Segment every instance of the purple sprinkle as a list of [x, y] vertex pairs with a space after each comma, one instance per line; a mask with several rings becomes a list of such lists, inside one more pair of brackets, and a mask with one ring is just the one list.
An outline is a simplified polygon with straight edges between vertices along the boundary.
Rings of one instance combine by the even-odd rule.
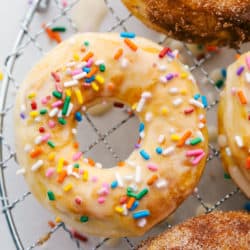
[[20, 113], [20, 116], [23, 120], [27, 118], [26, 117], [24, 113]]
[[135, 148], [137, 149], [140, 148], [140, 144], [135, 144]]
[[238, 76], [241, 75], [241, 74], [244, 70], [244, 66], [242, 66], [237, 69], [237, 74]]
[[168, 51], [167, 54], [170, 58], [174, 59], [175, 57], [175, 55], [170, 51]]
[[174, 74], [170, 73], [167, 75], [166, 76], [167, 81], [169, 81], [174, 78]]

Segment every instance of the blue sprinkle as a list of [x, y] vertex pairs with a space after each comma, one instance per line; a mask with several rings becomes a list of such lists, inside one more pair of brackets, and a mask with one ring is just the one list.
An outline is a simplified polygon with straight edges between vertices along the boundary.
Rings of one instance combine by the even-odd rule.
[[139, 132], [142, 132], [143, 131], [145, 127], [144, 123], [140, 123], [139, 128]]
[[139, 201], [136, 200], [133, 204], [129, 210], [131, 211], [135, 210], [138, 206], [139, 205]]
[[225, 79], [227, 76], [227, 72], [225, 68], [222, 68], [221, 70], [221, 74]]
[[208, 104], [206, 96], [201, 96], [201, 100], [203, 105], [204, 105], [204, 109], [205, 108], [209, 105]]
[[132, 32], [121, 32], [120, 35], [122, 38], [135, 38], [136, 36], [136, 34]]
[[75, 114], [75, 118], [78, 122], [82, 121], [82, 114], [80, 112], [76, 112]]
[[93, 76], [89, 78], [85, 78], [85, 82], [87, 83], [91, 83], [92, 82], [95, 80], [95, 76], [93, 74]]
[[158, 154], [162, 154], [163, 151], [161, 147], [157, 147], [156, 150], [157, 155]]
[[142, 150], [144, 149], [140, 150], [140, 154], [145, 160], [149, 160], [150, 159], [150, 155], [144, 150]]
[[118, 185], [118, 180], [117, 182], [116, 180], [111, 183], [111, 188], [113, 189], [117, 187]]
[[248, 202], [246, 202], [244, 206], [244, 209], [249, 212], [250, 212], [250, 201]]
[[199, 99], [201, 95], [198, 93], [194, 95], [194, 99], [197, 100]]
[[91, 69], [87, 67], [84, 67], [82, 68], [83, 72], [89, 73]]
[[24, 113], [20, 113], [20, 116], [23, 120], [27, 118], [26, 117]]
[[134, 219], [138, 219], [149, 216], [150, 214], [149, 210], [143, 210], [133, 213], [133, 217]]

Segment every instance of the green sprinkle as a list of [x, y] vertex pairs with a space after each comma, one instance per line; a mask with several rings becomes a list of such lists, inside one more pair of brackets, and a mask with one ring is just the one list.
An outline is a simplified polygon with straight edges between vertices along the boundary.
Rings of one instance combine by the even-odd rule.
[[48, 191], [47, 194], [50, 201], [54, 201], [55, 200], [55, 196], [53, 192], [52, 191]]
[[88, 216], [81, 216], [80, 218], [80, 222], [83, 222], [84, 223], [88, 221], [89, 220]]
[[224, 81], [221, 79], [215, 82], [215, 86], [220, 89], [224, 84]]
[[65, 119], [61, 117], [59, 119], [58, 117], [58, 122], [63, 125], [65, 125], [67, 123]]
[[127, 196], [137, 198], [137, 196], [133, 191], [131, 187], [128, 187], [127, 190]]
[[230, 175], [228, 173], [224, 173], [224, 179], [231, 179]]
[[75, 165], [74, 163], [74, 168], [77, 168], [77, 170], [80, 166], [77, 162]]
[[139, 193], [136, 195], [136, 199], [139, 200], [145, 196], [148, 192], [148, 189], [146, 188], [144, 189]]
[[200, 44], [198, 46], [197, 44], [197, 48], [200, 50], [203, 50], [204, 46]]
[[47, 113], [47, 109], [41, 109], [40, 112], [41, 115], [45, 115]]
[[105, 72], [106, 68], [107, 67], [103, 64], [101, 64], [99, 65], [99, 69], [101, 72]]
[[55, 26], [57, 27], [53, 27], [52, 30], [54, 32], [65, 32], [66, 30], [66, 28], [61, 26]]
[[66, 96], [63, 107], [62, 111], [62, 115], [66, 116], [65, 115], [67, 114], [70, 102], [70, 98], [71, 100], [70, 96]]
[[62, 93], [58, 91], [53, 91], [52, 93], [55, 98], [60, 99], [62, 98]]
[[192, 139], [190, 142], [191, 145], [195, 145], [201, 142], [203, 140], [199, 137]]
[[51, 141], [48, 141], [47, 143], [51, 148], [55, 148], [55, 144]]
[[84, 45], [87, 46], [89, 46], [89, 41], [84, 41]]

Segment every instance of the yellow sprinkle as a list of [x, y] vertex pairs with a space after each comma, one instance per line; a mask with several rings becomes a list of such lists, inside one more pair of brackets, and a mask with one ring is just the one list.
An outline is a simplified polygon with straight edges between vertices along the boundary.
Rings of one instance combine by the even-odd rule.
[[174, 141], [179, 141], [181, 137], [180, 136], [176, 134], [172, 134], [171, 136], [171, 140]]
[[39, 114], [39, 112], [37, 111], [32, 111], [28, 114], [30, 114], [30, 117], [34, 118], [38, 116]]
[[55, 153], [54, 152], [50, 152], [52, 153], [49, 153], [48, 158], [49, 161], [53, 161], [55, 157]]
[[88, 171], [85, 170], [82, 178], [84, 180], [82, 181], [87, 181], [88, 179]]
[[68, 184], [63, 187], [63, 188], [65, 192], [67, 192], [71, 190], [73, 186], [72, 185], [71, 183]]
[[75, 53], [73, 56], [73, 57], [75, 61], [79, 61], [80, 59], [79, 54]]
[[116, 206], [115, 209], [116, 212], [121, 214], [123, 212], [123, 208], [119, 206]]
[[63, 169], [64, 159], [65, 158], [60, 158], [58, 162], [57, 168], [57, 172], [60, 173], [61, 173]]
[[66, 91], [65, 91], [67, 96], [71, 96], [72, 92], [71, 89], [66, 89]]
[[91, 85], [93, 89], [93, 90], [98, 91], [99, 90], [99, 86], [95, 83], [97, 82], [92, 82]]
[[131, 110], [136, 110], [137, 106], [137, 103], [133, 104], [131, 108], [133, 109]]
[[2, 81], [4, 76], [3, 77], [3, 72], [0, 71], [0, 81]]
[[98, 83], [103, 84], [104, 84], [104, 78], [102, 76], [98, 75], [96, 75], [95, 79]]
[[180, 77], [184, 79], [187, 78], [188, 74], [185, 72], [184, 72], [180, 74]]
[[186, 95], [187, 94], [187, 90], [185, 89], [181, 89], [180, 92], [182, 95]]
[[36, 95], [36, 93], [32, 92], [28, 95], [29, 100], [30, 99], [31, 99], [35, 97]]
[[61, 218], [58, 216], [55, 218], [55, 222], [58, 223], [62, 222]]
[[75, 93], [79, 104], [83, 104], [83, 97], [81, 92], [79, 88], [74, 88], [74, 91]]
[[161, 109], [162, 115], [167, 115], [168, 111], [169, 110], [165, 107], [164, 107]]

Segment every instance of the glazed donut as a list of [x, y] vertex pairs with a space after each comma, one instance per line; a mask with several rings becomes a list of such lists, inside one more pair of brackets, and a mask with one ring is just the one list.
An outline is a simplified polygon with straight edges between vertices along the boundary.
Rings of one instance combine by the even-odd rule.
[[[21, 86], [17, 96], [15, 108], [16, 140], [17, 157], [32, 192], [39, 201], [51, 210], [65, 222], [81, 232], [104, 236], [119, 236], [140, 235], [165, 218], [190, 194], [200, 178], [205, 164], [207, 152], [207, 136], [204, 113], [206, 102], [204, 96], [198, 100], [193, 98], [194, 95], [200, 95], [194, 79], [187, 69], [176, 59], [177, 51], [173, 52], [145, 39], [135, 37], [135, 33], [107, 34], [86, 33], [81, 35], [77, 35], [59, 45], [44, 57], [31, 71]], [[131, 107], [138, 116], [141, 122], [139, 128], [139, 141], [136, 148], [126, 160], [109, 169], [101, 169], [101, 164], [96, 163], [91, 159], [85, 158], [75, 144], [76, 140], [75, 133], [77, 125], [82, 119], [82, 112], [100, 100], [117, 100]]]
[[240, 43], [250, 41], [250, 4], [249, 0], [224, 0], [220, 1], [212, 0], [199, 0], [191, 1], [179, 0], [175, 1], [169, 0], [122, 0], [128, 9], [138, 18], [149, 27], [176, 39], [190, 43], [195, 43], [211, 45], [217, 45], [221, 46], [225, 45], [229, 45], [233, 47], [238, 47]]
[[177, 249], [194, 250], [203, 249], [212, 250], [237, 249], [246, 250], [250, 249], [250, 215], [247, 213], [238, 211], [222, 212], [217, 211], [189, 219], [188, 220], [153, 238], [145, 241], [136, 249], [139, 250], [157, 250], [161, 249], [170, 250]]
[[250, 140], [250, 135], [249, 131], [250, 119], [249, 111], [250, 97], [250, 54], [249, 52], [240, 57], [237, 61], [228, 67], [227, 76], [225, 87], [221, 94], [218, 112], [218, 127], [219, 137], [218, 137], [222, 160], [224, 164], [225, 169], [240, 188], [244, 192], [249, 199], [250, 197]]

